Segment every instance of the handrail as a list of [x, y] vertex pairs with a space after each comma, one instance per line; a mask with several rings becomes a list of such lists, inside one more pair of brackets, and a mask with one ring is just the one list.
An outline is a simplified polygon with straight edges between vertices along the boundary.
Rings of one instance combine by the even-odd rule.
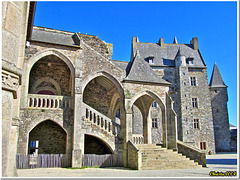
[[85, 112], [85, 118], [93, 124], [97, 125], [97, 126], [106, 131], [109, 133], [115, 134], [112, 132], [116, 132], [117, 131], [113, 129], [117, 126], [112, 127], [114, 126], [113, 125], [112, 120], [108, 117], [99, 112], [88, 105], [84, 103], [82, 103], [82, 106]]
[[134, 144], [144, 144], [144, 138], [142, 134], [132, 134], [132, 140]]
[[190, 146], [185, 143], [181, 141], [177, 140], [177, 144], [178, 152], [181, 153], [192, 160], [193, 160], [204, 167], [206, 167], [206, 153], [203, 151], [194, 147]]
[[27, 102], [28, 108], [48, 109], [52, 109], [63, 108], [63, 109], [68, 108], [72, 108], [72, 97], [66, 96], [47, 95], [38, 94], [28, 94], [28, 104]]

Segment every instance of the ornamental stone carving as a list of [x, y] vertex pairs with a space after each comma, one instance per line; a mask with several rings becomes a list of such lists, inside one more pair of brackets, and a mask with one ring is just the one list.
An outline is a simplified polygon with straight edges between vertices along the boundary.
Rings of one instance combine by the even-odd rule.
[[2, 89], [5, 89], [13, 92], [14, 94], [14, 98], [16, 98], [16, 92], [20, 84], [20, 80], [19, 75], [14, 74], [10, 72], [3, 70], [2, 71]]

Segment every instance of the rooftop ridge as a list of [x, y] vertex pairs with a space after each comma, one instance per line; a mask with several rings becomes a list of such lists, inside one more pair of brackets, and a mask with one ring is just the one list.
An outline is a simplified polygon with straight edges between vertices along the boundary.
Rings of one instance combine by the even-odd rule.
[[66, 34], [70, 34], [68, 35], [73, 34], [76, 32], [65, 31], [56, 29], [54, 29], [45, 27], [37, 26], [33, 26], [33, 29], [40, 30], [42, 30], [52, 32], [56, 32]]

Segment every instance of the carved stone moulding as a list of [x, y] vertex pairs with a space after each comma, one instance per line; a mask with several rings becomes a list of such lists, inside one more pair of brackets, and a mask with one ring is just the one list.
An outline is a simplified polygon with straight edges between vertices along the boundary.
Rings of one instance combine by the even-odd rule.
[[3, 69], [2, 70], [2, 89], [9, 91], [11, 91], [12, 92], [15, 99], [17, 98], [17, 90], [20, 84], [20, 76], [11, 72], [7, 71]]

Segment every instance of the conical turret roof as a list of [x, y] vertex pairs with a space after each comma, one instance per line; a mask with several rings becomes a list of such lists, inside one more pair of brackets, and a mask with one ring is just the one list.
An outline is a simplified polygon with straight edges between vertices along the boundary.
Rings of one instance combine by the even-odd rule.
[[178, 42], [176, 36], [174, 36], [174, 39], [173, 44], [178, 44]]
[[210, 85], [212, 87], [227, 87], [224, 82], [221, 75], [216, 63], [215, 62], [211, 78], [209, 86]]

